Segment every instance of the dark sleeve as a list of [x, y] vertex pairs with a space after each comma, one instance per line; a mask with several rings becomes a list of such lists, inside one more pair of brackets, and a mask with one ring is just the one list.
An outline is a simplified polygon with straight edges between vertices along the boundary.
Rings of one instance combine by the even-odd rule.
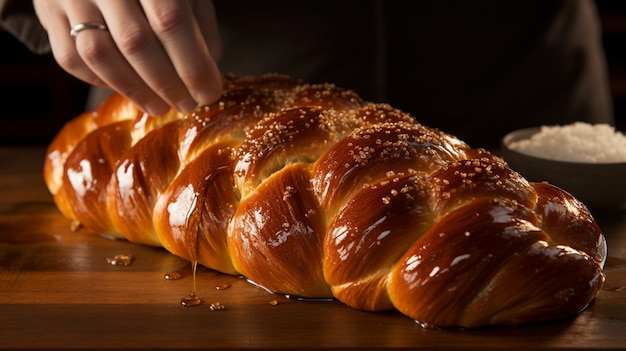
[[45, 54], [50, 52], [50, 45], [47, 34], [36, 16], [32, 1], [16, 0], [0, 0], [0, 27], [14, 36], [27, 46], [33, 52], [39, 54]]

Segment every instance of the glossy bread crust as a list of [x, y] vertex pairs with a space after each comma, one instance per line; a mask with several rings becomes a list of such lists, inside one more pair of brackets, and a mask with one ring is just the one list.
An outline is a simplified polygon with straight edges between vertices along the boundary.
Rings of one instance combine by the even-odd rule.
[[354, 93], [329, 84], [312, 85], [273, 74], [255, 78], [224, 76], [225, 91], [221, 100], [185, 116], [173, 111], [161, 117], [147, 116], [120, 95], [113, 95], [95, 111], [86, 113], [67, 123], [49, 147], [44, 170], [45, 180], [62, 214], [94, 231], [148, 245], [161, 246], [176, 255], [228, 274], [240, 274], [274, 292], [307, 297], [333, 297], [355, 308], [372, 311], [395, 309], [428, 327], [476, 327], [533, 323], [575, 315], [591, 302], [603, 284], [606, 249], [603, 234], [584, 205], [564, 191], [546, 183], [529, 183], [498, 157], [482, 149], [474, 149], [452, 135], [422, 125], [411, 116], [388, 105], [364, 102]]

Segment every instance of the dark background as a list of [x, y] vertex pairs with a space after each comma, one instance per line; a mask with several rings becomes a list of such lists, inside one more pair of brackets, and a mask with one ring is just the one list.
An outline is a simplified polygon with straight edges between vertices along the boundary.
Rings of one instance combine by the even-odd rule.
[[[3, 51], [0, 55], [0, 117], [2, 121], [0, 129], [0, 145], [47, 145], [66, 121], [84, 111], [88, 87], [62, 70], [55, 62], [51, 55], [41, 56], [35, 55], [8, 33], [0, 31], [0, 47]], [[604, 45], [608, 61], [617, 127], [620, 131], [626, 131], [626, 1], [618, 0], [596, 0], [602, 21]]]

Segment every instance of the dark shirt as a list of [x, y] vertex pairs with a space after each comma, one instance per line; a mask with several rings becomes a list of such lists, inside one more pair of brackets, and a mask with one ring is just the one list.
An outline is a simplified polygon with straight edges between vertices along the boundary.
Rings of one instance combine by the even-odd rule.
[[474, 147], [495, 147], [504, 134], [518, 128], [548, 124], [562, 124], [578, 121], [613, 124], [612, 103], [598, 17], [592, 1], [521, 0], [493, 1], [488, 0], [380, 1], [353, 0], [304, 2], [229, 0], [215, 0], [215, 4], [224, 47], [224, 54], [221, 64], [222, 70], [242, 75], [256, 75], [269, 72], [283, 73], [312, 82], [330, 82], [354, 90], [367, 100], [387, 102], [412, 114], [422, 123], [456, 135]]

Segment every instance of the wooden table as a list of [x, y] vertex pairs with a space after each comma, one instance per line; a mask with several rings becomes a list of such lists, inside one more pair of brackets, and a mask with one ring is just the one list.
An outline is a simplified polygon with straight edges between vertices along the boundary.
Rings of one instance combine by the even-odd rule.
[[[417, 349], [450, 348], [486, 350], [493, 349], [626, 349], [626, 213], [597, 218], [606, 233], [609, 249], [609, 258], [606, 265], [606, 283], [593, 304], [577, 317], [559, 322], [516, 328], [492, 328], [480, 330], [426, 330], [397, 312], [373, 313], [354, 310], [337, 302], [302, 302], [271, 294], [240, 279], [201, 269], [196, 276], [197, 292], [205, 303], [196, 307], [182, 307], [179, 300], [191, 291], [193, 282], [188, 263], [160, 249], [105, 239], [85, 230], [71, 232], [68, 221], [58, 212], [42, 181], [43, 148], [0, 148], [0, 348], [158, 348], [167, 349], [202, 348], [291, 348], [295, 347], [362, 348], [400, 347]], [[128, 266], [108, 264], [107, 259], [119, 254], [133, 254], [134, 262]], [[178, 271], [184, 274], [180, 280], [165, 280], [165, 273]], [[226, 309], [210, 309], [218, 303]]]

